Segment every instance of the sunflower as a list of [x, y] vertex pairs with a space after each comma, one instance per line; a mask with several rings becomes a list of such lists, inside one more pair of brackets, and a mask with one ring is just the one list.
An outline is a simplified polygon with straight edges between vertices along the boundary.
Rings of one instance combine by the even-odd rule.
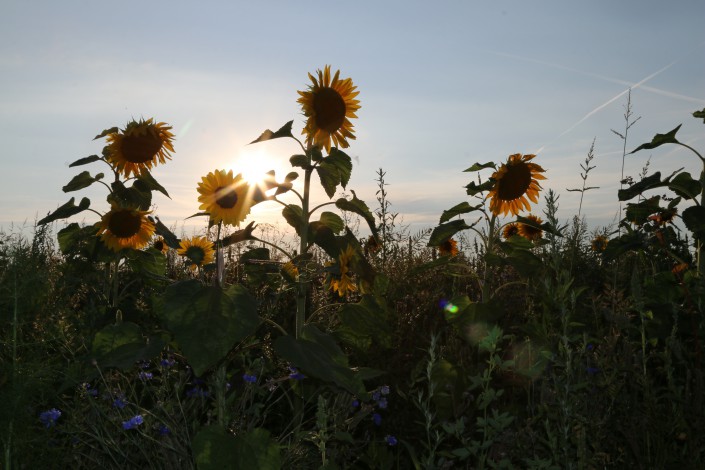
[[457, 245], [457, 241], [451, 238], [440, 244], [438, 247], [440, 255], [443, 256], [449, 255], [452, 257], [456, 256], [459, 252]]
[[307, 145], [313, 144], [319, 147], [324, 147], [329, 154], [332, 140], [337, 147], [347, 148], [349, 145], [346, 138], [355, 139], [353, 132], [353, 126], [348, 118], [357, 118], [355, 112], [360, 108], [359, 101], [355, 98], [359, 93], [350, 78], [339, 79], [340, 70], [337, 70], [331, 81], [330, 66], [326, 65], [323, 71], [317, 70], [318, 80], [309, 73], [309, 77], [313, 83], [306, 92], [298, 91], [300, 98], [296, 101], [301, 104], [304, 115], [308, 118], [306, 125], [302, 132], [306, 137]]
[[508, 240], [509, 239], [513, 236], [519, 235], [519, 227], [517, 223], [510, 223], [505, 226], [502, 233], [504, 238]]
[[281, 269], [281, 273], [284, 278], [289, 282], [295, 282], [298, 280], [299, 274], [298, 268], [294, 264], [294, 263], [290, 261], [283, 264]]
[[250, 211], [253, 202], [249, 196], [250, 188], [240, 174], [233, 176], [233, 171], [217, 170], [203, 177], [197, 189], [200, 194], [198, 200], [201, 204], [199, 208], [209, 213], [211, 220], [217, 223], [222, 221], [227, 224], [236, 225], [243, 221]]
[[158, 237], [154, 242], [152, 246], [155, 249], [163, 254], [166, 254], [169, 248], [165, 241], [163, 237]]
[[[523, 223], [518, 224], [518, 234], [530, 240], [535, 241], [541, 238], [543, 233], [541, 229], [537, 227]], [[525, 218], [531, 221], [536, 225], [540, 225], [544, 222], [538, 217], [530, 214]]]
[[542, 189], [537, 180], [546, 178], [541, 173], [545, 171], [542, 167], [534, 163], [529, 163], [536, 155], [528, 155], [514, 154], [509, 156], [506, 164], [502, 164], [498, 170], [490, 178], [494, 180], [494, 184], [487, 197], [491, 198], [490, 209], [495, 215], [506, 215], [510, 213], [515, 216], [522, 210], [530, 210], [530, 205], [526, 197], [534, 203], [538, 202], [538, 193]]
[[340, 271], [339, 278], [332, 278], [330, 281], [330, 289], [335, 292], [337, 292], [340, 297], [344, 297], [347, 293], [351, 293], [357, 291], [357, 287], [349, 275], [349, 265], [355, 255], [355, 251], [352, 246], [348, 245], [344, 251], [339, 256], [337, 263]]
[[140, 249], [147, 245], [154, 234], [155, 228], [154, 224], [146, 218], [147, 211], [141, 211], [134, 209], [124, 208], [114, 205], [109, 212], [102, 216], [97, 234], [105, 244], [107, 246], [114, 251], [117, 252], [125, 248]]
[[591, 245], [591, 247], [592, 251], [597, 252], [601, 252], [605, 251], [606, 248], [609, 240], [606, 236], [602, 235], [598, 235], [592, 240]]
[[677, 208], [667, 209], [657, 214], [652, 215], [648, 217], [649, 220], [654, 221], [656, 225], [660, 226], [665, 225], [668, 223], [672, 223], [677, 213]]
[[170, 132], [171, 127], [162, 122], [154, 124], [151, 118], [146, 121], [132, 121], [128, 123], [123, 131], [114, 132], [107, 135], [107, 159], [120, 173], [129, 178], [133, 174], [138, 175], [145, 171], [150, 169], [158, 163], [164, 164], [167, 159], [171, 159], [170, 152], [174, 151], [172, 143], [174, 135]]
[[213, 262], [215, 250], [214, 250], [212, 242], [208, 241], [205, 237], [195, 236], [189, 239], [185, 239], [180, 242], [180, 247], [177, 251], [178, 254], [187, 257], [189, 261], [189, 267], [193, 270], [206, 264]]

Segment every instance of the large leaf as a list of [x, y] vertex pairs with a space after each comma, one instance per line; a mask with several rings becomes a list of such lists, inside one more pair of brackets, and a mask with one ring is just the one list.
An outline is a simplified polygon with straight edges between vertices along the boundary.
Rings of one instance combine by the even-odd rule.
[[153, 218], [149, 215], [148, 219], [155, 224], [155, 232], [164, 239], [165, 243], [170, 247], [174, 249], [179, 249], [180, 247], [179, 239], [177, 237], [173, 232], [162, 223], [158, 217]]
[[291, 132], [293, 123], [293, 120], [288, 122], [275, 132], [268, 129], [263, 132], [259, 137], [250, 143], [251, 144], [270, 140], [285, 137], [293, 137]]
[[465, 186], [467, 195], [473, 196], [479, 193], [492, 189], [495, 183], [495, 181], [491, 178], [486, 181], [480, 184], [472, 182]]
[[88, 187], [97, 181], [103, 178], [104, 174], [100, 173], [93, 177], [88, 171], [84, 171], [79, 174], [75, 176], [68, 184], [62, 187], [63, 192], [70, 192], [82, 189]]
[[330, 199], [335, 193], [337, 186], [340, 185], [345, 189], [349, 181], [352, 169], [352, 163], [351, 159], [348, 155], [334, 147], [327, 157], [321, 161], [316, 169], [320, 177], [321, 183]]
[[74, 204], [75, 199], [73, 196], [68, 202], [56, 209], [57, 210], [38, 221], [36, 225], [42, 225], [61, 219], [68, 218], [81, 212], [89, 208], [90, 204], [90, 200], [86, 197], [82, 198], [78, 206]]
[[479, 171], [483, 169], [490, 168], [496, 169], [496, 164], [493, 162], [489, 162], [485, 163], [481, 163], [483, 164], [477, 163], [473, 164], [473, 165], [465, 170], [462, 171], [466, 172], [474, 172]]
[[282, 214], [285, 219], [289, 225], [293, 227], [298, 235], [301, 236], [301, 229], [303, 218], [303, 211], [301, 207], [297, 205], [289, 204], [282, 209]]
[[143, 171], [136, 179], [134, 185], [141, 191], [158, 191], [170, 198], [170, 197], [166, 189], [157, 182], [153, 177], [149, 171]]
[[301, 154], [297, 154], [290, 157], [290, 164], [295, 167], [299, 167], [305, 169], [310, 169], [311, 166], [309, 162], [309, 158], [305, 155]]
[[130, 207], [137, 208], [141, 210], [149, 210], [151, 205], [152, 197], [151, 191], [146, 188], [135, 180], [132, 186], [128, 188], [120, 181], [114, 181], [111, 185], [112, 192], [108, 197], [108, 202], [124, 207]]
[[336, 201], [336, 205], [339, 209], [357, 214], [363, 217], [367, 223], [374, 237], [377, 237], [377, 228], [374, 217], [365, 202], [357, 198], [355, 191], [350, 190], [353, 196], [351, 200], [345, 198], [341, 198]]
[[336, 234], [340, 233], [345, 227], [344, 222], [341, 217], [334, 213], [325, 211], [321, 213], [319, 221], [324, 225], [331, 229]]
[[344, 304], [339, 313], [341, 325], [335, 332], [342, 340], [361, 351], [367, 351], [373, 346], [385, 348], [391, 347], [391, 327], [387, 310], [381, 305], [374, 296], [367, 294], [357, 303]]
[[77, 160], [70, 164], [69, 167], [72, 167], [79, 166], [91, 163], [100, 160], [100, 157], [96, 155], [90, 155], [92, 156], [85, 157]]
[[676, 138], [676, 134], [680, 128], [682, 124], [676, 127], [676, 128], [665, 134], [656, 134], [650, 143], [645, 143], [641, 145], [631, 152], [629, 153], [632, 154], [643, 149], [651, 149], [656, 148], [664, 144], [671, 143], [680, 143]]
[[450, 239], [458, 232], [469, 228], [472, 226], [467, 225], [464, 220], [460, 219], [438, 225], [432, 232], [427, 246], [438, 246]]
[[705, 123], [705, 108], [702, 109], [704, 110], [696, 111], [692, 113], [693, 117], [698, 118], [702, 118], [704, 123]]
[[137, 361], [150, 359], [158, 355], [166, 343], [158, 336], [153, 336], [147, 339], [143, 336], [139, 326], [130, 321], [106, 326], [95, 335], [92, 346], [92, 356], [102, 368], [115, 367], [125, 370], [131, 368]]
[[256, 428], [248, 432], [240, 434], [236, 437], [229, 433], [220, 425], [210, 425], [200, 430], [193, 439], [193, 452], [196, 463], [199, 470], [246, 469], [280, 469], [282, 465], [280, 452], [278, 443], [270, 437], [269, 431], [261, 428]]
[[670, 189], [680, 196], [686, 199], [693, 199], [701, 193], [702, 187], [700, 183], [692, 178], [689, 172], [681, 172], [674, 177], [672, 181], [668, 184], [669, 189]]
[[474, 206], [472, 206], [466, 201], [465, 201], [458, 204], [450, 209], [444, 211], [441, 216], [439, 222], [441, 224], [450, 220], [454, 217], [458, 215], [468, 213], [476, 210], [482, 207], [482, 204]]
[[198, 280], [188, 280], [173, 284], [167, 288], [158, 306], [161, 317], [166, 321], [167, 328], [171, 331], [193, 369], [195, 374], [199, 376], [222, 359], [236, 344], [255, 331], [260, 322], [258, 317], [256, 300], [243, 286], [233, 285], [226, 289], [216, 286], [203, 286]]
[[661, 173], [657, 171], [653, 174], [644, 178], [640, 181], [625, 189], [618, 190], [618, 199], [621, 201], [629, 200], [639, 195], [645, 191], [651, 189], [666, 186], [667, 183], [661, 181]]
[[684, 210], [682, 214], [682, 218], [686, 226], [693, 234], [697, 238], [701, 240], [705, 240], [705, 207], [701, 206], [693, 206]]
[[118, 127], [114, 127], [107, 129], [103, 130], [100, 134], [96, 135], [93, 140], [95, 140], [106, 136], [110, 134], [116, 133], [120, 130], [119, 129]]

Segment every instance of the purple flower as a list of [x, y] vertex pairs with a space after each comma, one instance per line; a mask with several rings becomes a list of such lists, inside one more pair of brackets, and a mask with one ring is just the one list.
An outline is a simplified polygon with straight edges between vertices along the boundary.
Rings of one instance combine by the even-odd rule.
[[252, 383], [256, 383], [257, 381], [257, 376], [255, 375], [245, 374], [244, 373], [242, 377], [245, 382]]
[[49, 428], [55, 424], [58, 419], [61, 415], [61, 411], [55, 408], [42, 412], [39, 416], [39, 420], [44, 424], [46, 428]]
[[381, 395], [379, 391], [375, 391], [372, 395], [372, 399], [375, 401], [378, 401], [380, 399]]
[[355, 408], [359, 407], [360, 405], [360, 401], [358, 399], [354, 399], [351, 404], [352, 407]]
[[390, 392], [390, 387], [387, 385], [385, 385], [380, 388], [380, 393], [383, 395], [388, 395]]
[[378, 413], [374, 413], [372, 416], [372, 419], [374, 423], [376, 426], [380, 426], [381, 425], [382, 417]]
[[171, 357], [167, 358], [164, 358], [160, 361], [160, 365], [164, 367], [170, 367], [174, 365], [175, 364], [175, 360]]
[[594, 347], [593, 344], [589, 344], [586, 346], [586, 350], [589, 351], [593, 351]]
[[126, 406], [127, 402], [124, 399], [124, 395], [122, 395], [118, 397], [113, 401], [113, 406], [117, 408], [122, 409]]
[[138, 378], [143, 381], [147, 381], [153, 378], [153, 374], [149, 372], [146, 372], [142, 371], [138, 374]]
[[289, 378], [295, 380], [301, 380], [305, 378], [305, 375], [299, 372], [298, 371], [296, 367], [289, 367], [290, 372]]
[[383, 397], [378, 400], [377, 404], [380, 409], [386, 409], [388, 405], [387, 399]]
[[196, 386], [191, 389], [186, 391], [186, 396], [188, 397], [192, 397], [196, 396], [197, 397], [206, 398], [209, 396], [209, 392], [205, 390], [204, 390], [200, 387]]
[[146, 360], [139, 360], [141, 361], [137, 361], [137, 364], [140, 368], [145, 369], [149, 368], [150, 366], [150, 362]]
[[143, 415], [135, 415], [135, 416], [126, 421], [122, 421], [122, 426], [124, 430], [136, 429], [139, 425], [143, 424], [144, 420], [142, 416]]
[[159, 424], [158, 431], [160, 436], [164, 436], [170, 434], [170, 430], [167, 426], [162, 423]]
[[389, 435], [388, 434], [385, 438], [385, 440], [389, 446], [393, 446], [397, 445], [398, 441], [395, 436]]

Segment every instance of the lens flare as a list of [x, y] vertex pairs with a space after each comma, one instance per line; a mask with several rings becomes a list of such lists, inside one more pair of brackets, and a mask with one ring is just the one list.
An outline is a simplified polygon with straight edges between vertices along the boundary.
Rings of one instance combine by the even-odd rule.
[[449, 301], [445, 299], [441, 299], [439, 303], [440, 306], [445, 312], [453, 314], [458, 313], [459, 309], [458, 306], [455, 305]]

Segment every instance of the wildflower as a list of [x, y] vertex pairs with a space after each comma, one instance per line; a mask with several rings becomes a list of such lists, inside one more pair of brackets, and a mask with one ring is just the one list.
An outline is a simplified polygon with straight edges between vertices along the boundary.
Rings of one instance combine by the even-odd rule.
[[289, 378], [295, 380], [301, 380], [305, 378], [305, 374], [300, 373], [296, 367], [289, 367], [290, 372]]
[[375, 401], [377, 401], [379, 400], [381, 396], [381, 392], [379, 391], [374, 391], [372, 395], [372, 399]]
[[254, 201], [249, 194], [250, 188], [240, 173], [233, 177], [233, 171], [217, 170], [203, 177], [197, 189], [200, 194], [198, 200], [201, 204], [199, 208], [207, 212], [213, 222], [217, 223], [221, 222], [232, 225], [237, 225], [244, 220], [249, 213]]
[[124, 430], [136, 429], [139, 425], [143, 424], [144, 420], [142, 416], [138, 414], [126, 421], [122, 421], [122, 426]]
[[543, 233], [541, 229], [536, 227], [542, 224], [544, 222], [539, 217], [529, 214], [526, 218], [533, 222], [536, 226], [523, 223], [519, 223], [518, 230], [519, 234], [525, 238], [530, 240], [535, 241], [541, 238]]
[[153, 378], [153, 374], [149, 372], [147, 372], [141, 371], [140, 373], [139, 371], [138, 377], [140, 380], [145, 381], [151, 380]]
[[81, 391], [86, 394], [90, 396], [96, 397], [98, 394], [98, 390], [94, 388], [92, 388], [90, 384], [86, 382], [81, 384]]
[[180, 242], [180, 247], [177, 252], [179, 255], [184, 256], [189, 259], [189, 267], [193, 270], [206, 264], [213, 262], [215, 250], [214, 250], [212, 242], [208, 241], [205, 237], [195, 236], [189, 239], [185, 239]]
[[150, 169], [158, 163], [164, 164], [167, 159], [171, 159], [170, 152], [174, 151], [172, 143], [174, 135], [170, 131], [171, 127], [162, 122], [155, 124], [151, 118], [146, 121], [132, 121], [127, 124], [124, 130], [111, 133], [107, 135], [107, 161], [116, 168], [118, 172], [129, 178], [131, 174], [138, 175]]
[[440, 244], [438, 248], [441, 256], [445, 256], [448, 255], [452, 257], [456, 256], [459, 252], [457, 245], [457, 241], [451, 238]]
[[209, 391], [205, 390], [198, 386], [196, 386], [186, 391], [186, 396], [189, 397], [196, 397], [205, 398], [209, 397]]
[[352, 407], [354, 408], [358, 408], [360, 405], [360, 401], [358, 399], [354, 399], [351, 404]]
[[339, 277], [335, 278], [335, 277], [330, 280], [330, 289], [337, 293], [341, 297], [346, 296], [348, 292], [356, 292], [357, 287], [348, 273], [349, 271], [349, 266], [355, 255], [355, 251], [352, 246], [348, 245], [345, 250], [341, 252], [337, 261], [339, 269]]
[[174, 366], [175, 362], [175, 360], [171, 357], [167, 357], [169, 358], [165, 358], [161, 359], [160, 364], [161, 366], [166, 367], [170, 367]]
[[508, 240], [509, 239], [513, 236], [515, 236], [520, 235], [519, 230], [519, 225], [516, 223], [510, 223], [505, 226], [502, 233], [504, 238]]
[[243, 376], [242, 377], [245, 382], [252, 383], [256, 383], [257, 381], [257, 376], [255, 375], [243, 374]]
[[382, 421], [382, 418], [380, 414], [376, 413], [375, 412], [372, 416], [372, 419], [373, 421], [376, 426], [380, 426]]
[[53, 426], [61, 415], [62, 415], [61, 411], [55, 408], [40, 413], [39, 418], [40, 422], [45, 425], [46, 428], [49, 428]]
[[347, 138], [354, 139], [353, 126], [348, 118], [357, 118], [355, 112], [360, 108], [359, 101], [355, 98], [359, 93], [350, 78], [339, 79], [340, 70], [337, 70], [331, 81], [330, 70], [330, 65], [326, 65], [323, 71], [318, 70], [318, 80], [309, 73], [309, 77], [313, 84], [304, 92], [298, 91], [300, 97], [297, 101], [302, 107], [303, 113], [308, 119], [302, 134], [306, 135], [307, 145], [313, 144], [319, 147], [325, 147], [326, 151], [330, 154], [331, 139], [336, 146], [343, 148], [349, 147]]
[[113, 403], [113, 407], [120, 408], [118, 409], [123, 409], [127, 404], [127, 402], [123, 399], [125, 399], [124, 395], [122, 395], [114, 399]]
[[386, 443], [390, 446], [394, 446], [398, 444], [398, 440], [394, 436], [390, 435], [387, 435], [385, 438]]
[[490, 210], [496, 215], [506, 215], [510, 213], [516, 216], [522, 210], [530, 210], [530, 205], [527, 198], [533, 202], [538, 202], [538, 193], [542, 189], [537, 180], [546, 178], [541, 173], [545, 171], [542, 167], [534, 163], [529, 163], [536, 155], [528, 155], [514, 154], [509, 156], [507, 162], [491, 175], [494, 184], [487, 197], [491, 199]]
[[606, 248], [609, 241], [607, 237], [603, 235], [598, 235], [592, 240], [591, 244], [591, 248], [593, 252], [603, 252]]
[[163, 237], [159, 237], [154, 242], [152, 246], [155, 249], [163, 254], [166, 254], [169, 248], [165, 241]]
[[383, 395], [388, 395], [390, 392], [390, 387], [387, 385], [385, 385], [380, 388], [380, 393]]
[[378, 400], [377, 399], [377, 404], [380, 409], [385, 409], [388, 407], [388, 403], [387, 399], [383, 397]]
[[167, 426], [162, 423], [160, 423], [158, 427], [158, 432], [160, 436], [164, 436], [170, 434], [170, 430]]
[[98, 234], [107, 247], [117, 252], [125, 248], [140, 249], [148, 244], [155, 230], [154, 224], [145, 217], [150, 212], [141, 210], [120, 207], [116, 205], [112, 205], [111, 210], [102, 216], [99, 226]]

